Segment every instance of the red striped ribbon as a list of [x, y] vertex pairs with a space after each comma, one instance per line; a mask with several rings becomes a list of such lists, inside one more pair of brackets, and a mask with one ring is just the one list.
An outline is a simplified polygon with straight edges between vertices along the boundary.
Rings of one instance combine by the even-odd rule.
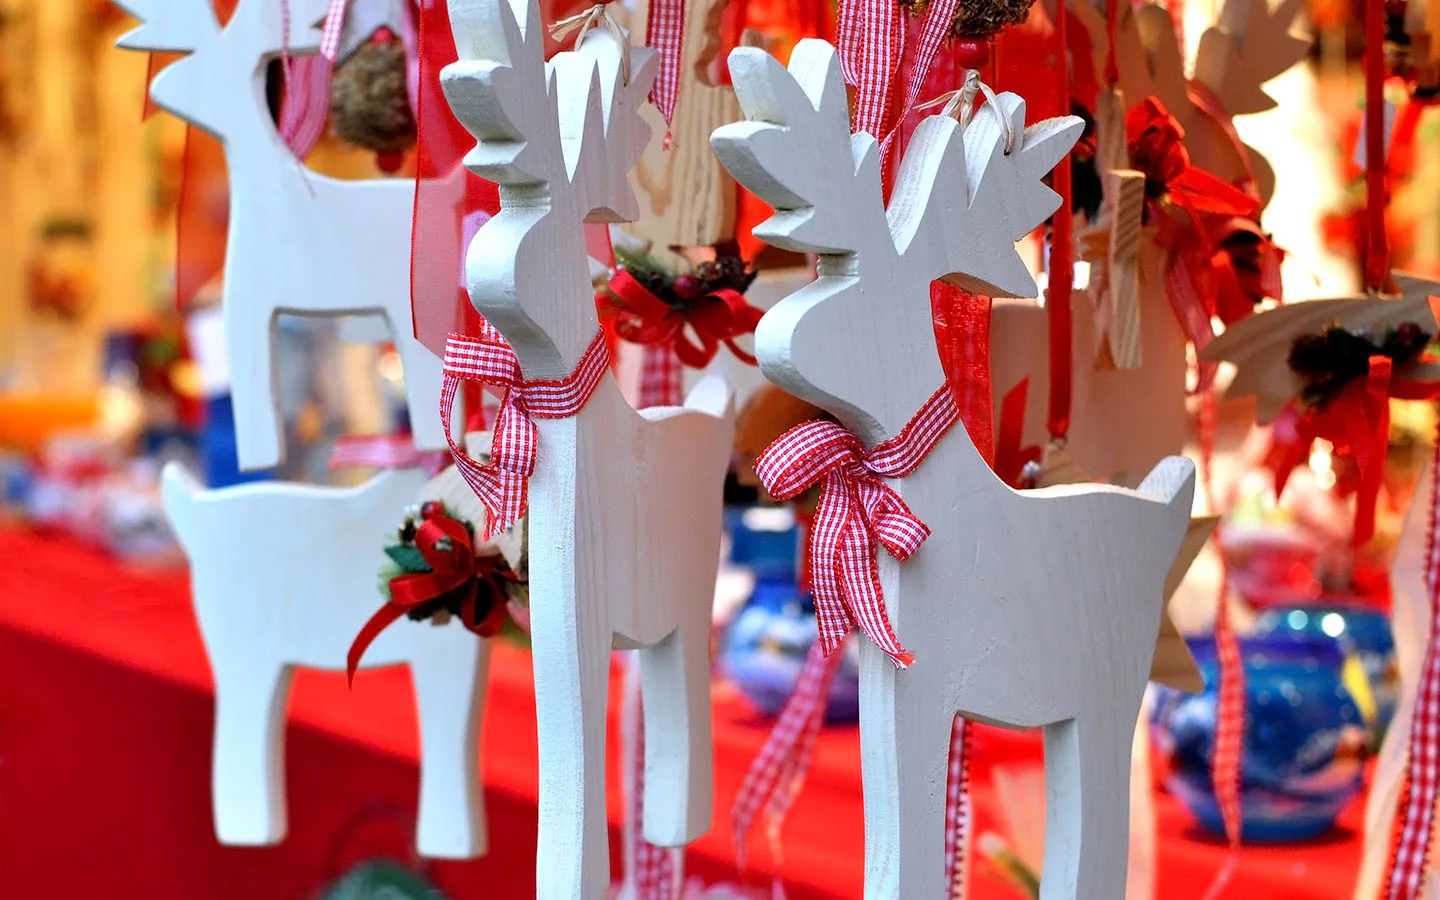
[[[539, 444], [534, 418], [561, 419], [576, 415], [587, 403], [609, 366], [609, 355], [603, 332], [598, 332], [571, 374], [562, 379], [524, 380], [515, 353], [490, 324], [485, 322], [479, 339], [452, 332], [446, 348], [441, 406], [442, 422], [459, 471], [488, 510], [484, 536], [486, 540], [524, 516], [528, 503], [528, 480], [534, 469]], [[452, 409], [459, 385], [466, 380], [507, 389], [496, 419], [490, 461], [481, 466], [456, 443], [451, 426]]]
[[283, 53], [285, 64], [285, 91], [279, 126], [281, 136], [297, 158], [304, 160], [320, 140], [328, 117], [330, 102], [330, 85], [339, 49], [348, 0], [331, 0], [327, 13], [318, 55], [291, 59], [288, 52], [288, 45], [291, 21], [289, 0], [280, 0], [286, 47]]
[[329, 460], [330, 470], [358, 467], [383, 468], [422, 468], [433, 476], [449, 464], [449, 455], [444, 452], [422, 452], [415, 447], [411, 433], [390, 435], [349, 435], [340, 438], [333, 447]]
[[[1434, 828], [1434, 811], [1440, 792], [1440, 707], [1440, 549], [1436, 540], [1437, 517], [1440, 513], [1440, 478], [1432, 485], [1431, 506], [1426, 556], [1426, 581], [1431, 613], [1430, 629], [1407, 747], [1407, 768], [1399, 808], [1399, 823], [1393, 839], [1393, 852], [1383, 896], [1384, 900], [1417, 900], [1429, 867], [1429, 854]], [[1431, 462], [1432, 472], [1440, 474], [1440, 435], [1438, 435]]]
[[[1049, 388], [1047, 425], [1052, 440], [1062, 440], [1067, 436], [1070, 425], [1072, 394], [1072, 325], [1071, 302], [1074, 277], [1073, 205], [1069, 151], [1053, 170], [1053, 187], [1062, 199], [1059, 208], [1053, 215], [1046, 305], [1049, 347]], [[1055, 25], [1057, 81], [1062, 109], [1069, 110], [1070, 86], [1066, 21], [1068, 17], [1063, 3], [1058, 6]]]
[[646, 45], [658, 51], [659, 59], [650, 99], [665, 120], [667, 127], [663, 145], [667, 150], [671, 145], [672, 137], [670, 129], [677, 100], [682, 53], [685, 18], [685, 0], [650, 0], [648, 9]]
[[845, 80], [857, 89], [852, 132], [865, 131], [883, 141], [896, 121], [892, 105], [891, 93], [902, 58], [904, 39], [904, 9], [894, 0], [840, 0], [838, 29], [838, 48]]
[[898, 434], [866, 451], [857, 437], [836, 423], [816, 420], [792, 428], [761, 452], [754, 471], [773, 497], [787, 501], [820, 482], [822, 491], [809, 538], [808, 564], [815, 598], [820, 644], [826, 655], [838, 649], [850, 632], [858, 628], [902, 669], [915, 659], [900, 643], [890, 624], [879, 580], [877, 544], [899, 560], [909, 560], [931, 533], [883, 478], [900, 478], [912, 473], [958, 420], [960, 414], [947, 384], [936, 391]]

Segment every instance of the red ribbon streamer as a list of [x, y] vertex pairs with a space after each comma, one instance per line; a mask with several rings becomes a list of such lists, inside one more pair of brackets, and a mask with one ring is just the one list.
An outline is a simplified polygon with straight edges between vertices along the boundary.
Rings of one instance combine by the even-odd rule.
[[[1060, 196], [1062, 202], [1052, 218], [1052, 234], [1046, 303], [1049, 349], [1049, 388], [1047, 426], [1053, 440], [1066, 438], [1070, 424], [1072, 389], [1072, 325], [1071, 304], [1074, 275], [1073, 220], [1073, 203], [1069, 151], [1053, 170], [1053, 188]], [[1057, 80], [1060, 86], [1060, 99], [1067, 107], [1070, 94], [1066, 26], [1068, 15], [1061, 3], [1057, 11], [1055, 28]]]
[[996, 443], [994, 470], [1001, 480], [1013, 487], [1019, 487], [1025, 466], [1030, 463], [1038, 463], [1042, 458], [1042, 449], [1034, 445], [1022, 446], [1025, 414], [1028, 397], [1029, 378], [1025, 377], [1007, 392], [1002, 399]]
[[1385, 72], [1384, 50], [1385, 42], [1385, 0], [1365, 0], [1365, 24], [1366, 46], [1364, 57], [1365, 86], [1366, 208], [1366, 244], [1362, 254], [1365, 284], [1368, 289], [1381, 290], [1388, 279], [1389, 264], [1385, 225], [1386, 194], [1385, 189], [1386, 166], [1384, 140], [1384, 102], [1383, 91]]
[[[1418, 900], [1429, 865], [1429, 853], [1434, 827], [1434, 809], [1440, 794], [1440, 756], [1437, 752], [1436, 734], [1440, 727], [1440, 556], [1436, 549], [1436, 526], [1440, 511], [1440, 476], [1433, 480], [1426, 554], [1426, 582], [1431, 614], [1430, 628], [1408, 741], [1406, 775], [1399, 805], [1399, 823], [1393, 837], [1391, 863], [1382, 897], [1386, 900]], [[1437, 436], [1431, 463], [1432, 475], [1440, 475], [1440, 435]]]
[[792, 428], [763, 451], [754, 470], [774, 498], [788, 501], [818, 482], [822, 492], [809, 538], [809, 564], [822, 650], [828, 655], [838, 649], [850, 632], [859, 628], [902, 669], [915, 660], [902, 646], [889, 623], [879, 579], [876, 544], [882, 545], [896, 560], [907, 561], [931, 533], [883, 478], [901, 478], [913, 472], [960, 417], [947, 385], [936, 391], [898, 434], [867, 452], [856, 436], [834, 422], [812, 421]]
[[650, 98], [666, 122], [667, 128], [664, 140], [664, 149], [670, 149], [672, 138], [670, 129], [677, 100], [685, 18], [685, 0], [649, 0], [646, 39], [646, 45], [656, 49], [660, 56]]
[[[537, 430], [533, 418], [558, 419], [573, 417], [585, 406], [608, 368], [609, 355], [603, 332], [598, 332], [571, 374], [563, 379], [524, 380], [514, 351], [487, 322], [479, 339], [452, 333], [446, 349], [441, 404], [442, 422], [459, 471], [487, 509], [485, 540], [524, 516], [528, 505], [528, 478], [533, 473], [538, 449]], [[450, 423], [455, 395], [462, 380], [507, 388], [497, 416], [489, 462], [481, 466], [456, 443]]]
[[[683, 309], [673, 307], [657, 296], [625, 270], [621, 269], [609, 281], [608, 290], [620, 303], [605, 297], [616, 310], [616, 333], [623, 339], [639, 344], [671, 348], [683, 364], [701, 370], [713, 360], [722, 344], [744, 363], [755, 366], [756, 358], [734, 343], [735, 338], [753, 332], [764, 312], [747, 303], [738, 291], [725, 288], [695, 298]], [[699, 343], [691, 340], [687, 333], [687, 326], [695, 333]]]
[[905, 24], [903, 8], [894, 0], [840, 0], [838, 29], [839, 53], [846, 82], [857, 88], [852, 132], [865, 131], [883, 142], [897, 121], [891, 94], [903, 53]]
[[[354, 640], [347, 655], [347, 679], [351, 682], [366, 649], [387, 627], [410, 611], [447, 595], [460, 594], [460, 621], [467, 629], [483, 637], [491, 637], [499, 633], [506, 616], [503, 582], [495, 565], [477, 563], [470, 534], [463, 523], [444, 515], [424, 520], [417, 528], [415, 542], [422, 556], [433, 570], [427, 573], [407, 573], [391, 579], [389, 601], [368, 620]], [[478, 602], [481, 581], [489, 584], [491, 604], [481, 617]]]

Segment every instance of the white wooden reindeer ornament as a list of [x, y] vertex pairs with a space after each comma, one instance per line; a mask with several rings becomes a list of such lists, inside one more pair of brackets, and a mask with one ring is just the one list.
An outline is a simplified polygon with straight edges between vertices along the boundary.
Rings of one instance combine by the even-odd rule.
[[[375, 579], [385, 563], [384, 534], [395, 529], [427, 480], [420, 469], [390, 469], [358, 487], [348, 489], [277, 483], [255, 483], [208, 491], [173, 461], [163, 472], [163, 503], [170, 523], [189, 558], [195, 607], [216, 683], [216, 713], [212, 770], [213, 812], [218, 838], [225, 844], [252, 845], [277, 843], [287, 833], [284, 782], [284, 729], [291, 678], [296, 667], [343, 672], [350, 643], [380, 602]], [[404, 622], [387, 629], [373, 642], [364, 659], [365, 667], [409, 663], [417, 701], [422, 753], [417, 845], [423, 856], [465, 859], [484, 854], [487, 844], [479, 770], [479, 739], [491, 645], [453, 622], [444, 626]]]
[[[718, 557], [722, 486], [733, 442], [734, 398], [722, 379], [708, 379], [692, 390], [685, 407], [633, 411], [606, 370], [579, 411], [560, 419], [534, 416], [533, 471], [529, 478], [530, 604], [539, 740], [540, 796], [537, 896], [546, 900], [604, 897], [610, 878], [605, 792], [606, 698], [611, 647], [640, 649], [646, 728], [645, 838], [656, 845], [678, 846], [700, 835], [710, 823], [712, 758], [708, 680], [710, 612]], [[512, 345], [526, 391], [540, 379], [565, 379], [591, 357], [598, 330], [582, 229], [584, 221], [621, 222], [636, 216], [636, 200], [626, 180], [650, 134], [639, 114], [655, 72], [654, 52], [623, 43], [605, 26], [585, 31], [574, 50], [543, 60], [543, 28], [537, 0], [451, 0], [449, 6], [460, 59], [441, 74], [456, 116], [479, 140], [466, 163], [475, 174], [501, 184], [501, 211], [481, 228], [467, 254], [467, 279], [473, 305]]]
[[[1159, 623], [1165, 578], [1187, 527], [1194, 467], [1182, 458], [1165, 460], [1136, 492], [1101, 486], [1072, 486], [1017, 493], [998, 481], [961, 427], [953, 427], [910, 476], [886, 482], [934, 532], [903, 566], [880, 553], [880, 576], [891, 625], [917, 660], [902, 672], [871, 641], [862, 641], [861, 735], [866, 814], [866, 897], [872, 900], [944, 896], [944, 826], [949, 735], [954, 714], [1015, 728], [1045, 727], [1049, 816], [1042, 898], [1112, 900], [1125, 892], [1130, 743]], [[788, 71], [758, 49], [739, 48], [730, 55], [731, 75], [748, 121], [718, 129], [711, 143], [735, 179], [778, 210], [756, 233], [777, 246], [820, 254], [818, 279], [769, 311], [756, 334], [763, 372], [785, 389], [834, 413], [866, 446], [896, 437], [944, 383], [931, 325], [929, 283], [940, 277], [971, 291], [1001, 296], [1032, 293], [1034, 285], [1012, 244], [1056, 209], [1059, 200], [1039, 182], [1077, 139], [1078, 119], [1049, 120], [1024, 130], [1024, 101], [1010, 93], [981, 108], [967, 128], [942, 115], [924, 120], [914, 133], [887, 210], [882, 201], [878, 149], [869, 134], [851, 136], [845, 89], [834, 47], [810, 39], [795, 47]]]
[[184, 52], [188, 55], [166, 67], [150, 86], [155, 104], [217, 137], [224, 145], [230, 185], [230, 223], [224, 275], [223, 310], [232, 376], [239, 463], [242, 470], [270, 469], [284, 460], [273, 346], [278, 313], [319, 316], [384, 315], [402, 360], [412, 429], [418, 449], [441, 450], [447, 445], [434, 407], [441, 380], [440, 360], [414, 338], [410, 300], [409, 248], [415, 189], [410, 179], [343, 181], [310, 171], [288, 149], [270, 115], [263, 90], [267, 62], [283, 53], [315, 53], [329, 0], [293, 0], [290, 11], [294, 25], [287, 39], [282, 4], [269, 0], [241, 0], [228, 23], [222, 27], [210, 3], [199, 0], [117, 0], [143, 24], [120, 39], [119, 46], [135, 50]]

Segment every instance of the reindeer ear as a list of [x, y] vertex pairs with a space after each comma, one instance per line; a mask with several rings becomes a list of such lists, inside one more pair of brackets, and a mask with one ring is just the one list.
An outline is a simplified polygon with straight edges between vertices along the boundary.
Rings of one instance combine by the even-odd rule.
[[219, 23], [209, 2], [176, 2], [172, 0], [113, 0], [116, 6], [141, 21], [141, 25], [121, 36], [115, 44], [121, 49], [158, 52], [192, 52], [205, 37], [219, 31]]

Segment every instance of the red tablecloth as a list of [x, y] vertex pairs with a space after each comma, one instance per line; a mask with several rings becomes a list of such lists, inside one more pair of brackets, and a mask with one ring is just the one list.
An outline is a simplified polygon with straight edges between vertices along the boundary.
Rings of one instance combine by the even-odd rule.
[[[0, 834], [0, 892], [9, 897], [282, 900], [305, 897], [347, 863], [372, 852], [408, 853], [418, 788], [416, 727], [408, 676], [403, 668], [362, 672], [348, 691], [342, 674], [301, 672], [295, 682], [287, 740], [290, 834], [272, 848], [225, 848], [215, 843], [209, 811], [209, 764], [213, 705], [208, 668], [182, 571], [150, 572], [117, 564], [70, 541], [0, 528]], [[505, 648], [496, 653], [482, 743], [492, 852], [483, 861], [433, 864], [431, 875], [456, 899], [533, 897], [535, 851], [536, 738], [529, 656]], [[819, 745], [807, 790], [789, 818], [783, 872], [791, 898], [861, 897], [863, 839], [856, 728], [827, 729]], [[1278, 900], [1349, 898], [1358, 861], [1359, 803], [1321, 843], [1295, 848], [1247, 848], [1230, 898]], [[716, 687], [716, 826], [688, 853], [688, 869], [710, 881], [736, 879], [727, 812], [739, 781], [766, 735], [766, 725], [723, 687]], [[1198, 899], [1223, 860], [1223, 847], [1195, 833], [1184, 811], [1162, 796], [1159, 809], [1162, 850], [1159, 897], [1168, 900]], [[981, 737], [976, 777], [978, 827], [994, 828], [993, 804], [985, 769], [999, 760], [1039, 755], [1034, 739], [987, 730]], [[1018, 897], [980, 863], [970, 896], [980, 899]], [[757, 840], [750, 881], [764, 884], [774, 867]], [[620, 811], [612, 790], [612, 823]]]

